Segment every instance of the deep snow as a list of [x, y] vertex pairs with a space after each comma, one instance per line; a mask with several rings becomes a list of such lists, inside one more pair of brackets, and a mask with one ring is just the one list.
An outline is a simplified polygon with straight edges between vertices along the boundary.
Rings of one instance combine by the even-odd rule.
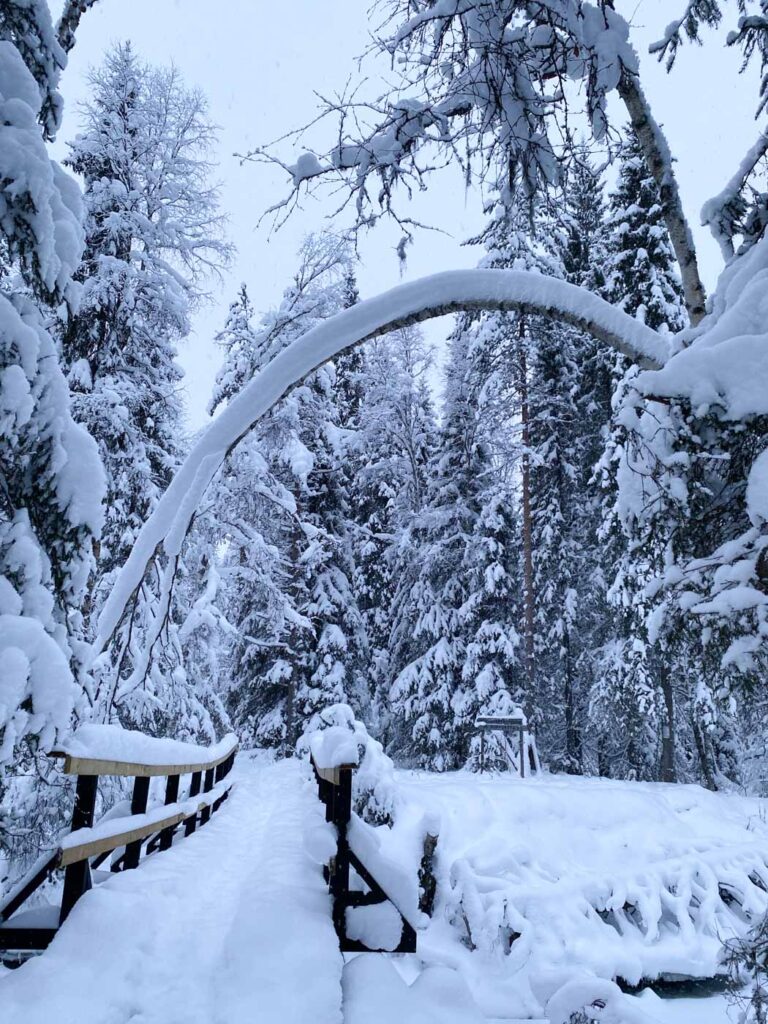
[[[14, 972], [0, 971], [0, 1022], [8, 1024], [246, 1024], [479, 1024], [484, 1021], [540, 1020], [563, 1024], [581, 999], [603, 995], [610, 1005], [601, 1020], [629, 1024], [728, 1024], [725, 998], [661, 1000], [649, 990], [634, 998], [617, 992], [610, 979], [682, 971], [705, 975], [716, 970], [720, 939], [744, 927], [744, 918], [719, 897], [719, 887], [727, 886], [757, 914], [765, 910], [765, 892], [744, 882], [750, 873], [768, 881], [766, 801], [707, 792], [695, 786], [670, 786], [544, 775], [536, 779], [397, 771], [386, 781], [396, 787], [394, 828], [365, 826], [368, 843], [378, 843], [377, 857], [414, 877], [425, 827], [438, 831], [438, 898], [432, 920], [420, 930], [417, 955], [341, 957], [331, 922], [330, 905], [320, 866], [333, 851], [333, 838], [305, 761], [270, 762], [240, 754], [233, 775], [236, 785], [229, 800], [207, 826], [132, 871], [110, 877], [80, 901], [48, 951]], [[696, 896], [694, 912], [684, 903], [687, 895]]]

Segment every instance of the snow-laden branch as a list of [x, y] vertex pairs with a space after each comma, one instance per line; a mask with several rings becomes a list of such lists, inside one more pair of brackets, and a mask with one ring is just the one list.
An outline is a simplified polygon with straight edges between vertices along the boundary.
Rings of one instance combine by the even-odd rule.
[[347, 309], [321, 323], [288, 346], [242, 389], [196, 443], [143, 527], [103, 609], [95, 649], [97, 655], [104, 650], [160, 546], [172, 560], [178, 555], [191, 521], [206, 489], [230, 451], [297, 382], [343, 351], [372, 338], [433, 318], [465, 310], [515, 311], [559, 320], [586, 332], [647, 368], [660, 368], [668, 356], [667, 343], [660, 335], [589, 291], [556, 279], [530, 272], [477, 269], [445, 272], [395, 287], [388, 292]]
[[721, 191], [705, 203], [701, 213], [701, 221], [703, 225], [708, 225], [719, 245], [726, 263], [734, 254], [733, 236], [736, 232], [736, 222], [741, 214], [740, 203], [743, 189], [758, 164], [768, 153], [768, 126], [761, 131], [757, 140], [745, 155], [736, 172]]

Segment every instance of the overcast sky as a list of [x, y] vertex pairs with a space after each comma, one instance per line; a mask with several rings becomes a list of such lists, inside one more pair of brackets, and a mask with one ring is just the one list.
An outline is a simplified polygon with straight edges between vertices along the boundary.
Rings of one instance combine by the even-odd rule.
[[[329, 95], [342, 90], [349, 78], [359, 75], [357, 59], [367, 47], [370, 27], [364, 0], [294, 0], [290, 3], [268, 3], [258, 0], [102, 0], [85, 15], [62, 85], [65, 102], [64, 124], [55, 148], [60, 158], [77, 130], [79, 102], [87, 98], [86, 72], [113, 42], [130, 39], [143, 60], [158, 64], [175, 62], [189, 85], [199, 87], [209, 99], [211, 119], [220, 127], [219, 157], [223, 207], [229, 218], [229, 234], [238, 251], [235, 262], [211, 304], [196, 317], [193, 335], [185, 344], [179, 358], [187, 374], [187, 397], [190, 425], [198, 428], [206, 419], [205, 408], [222, 354], [213, 340], [241, 280], [247, 283], [256, 309], [274, 307], [295, 269], [295, 252], [305, 232], [327, 227], [334, 201], [308, 199], [280, 232], [270, 234], [269, 224], [256, 225], [262, 212], [286, 192], [285, 174], [277, 168], [249, 164], [242, 166], [233, 154], [261, 145], [310, 120], [319, 105], [314, 91]], [[722, 188], [757, 135], [754, 113], [757, 95], [756, 71], [739, 77], [739, 54], [722, 46], [723, 35], [708, 39], [705, 48], [685, 47], [671, 76], [647, 54], [647, 48], [684, 4], [682, 0], [619, 0], [617, 8], [633, 22], [633, 39], [640, 54], [645, 88], [678, 160], [677, 170], [688, 215], [693, 223], [706, 282], [711, 288], [720, 269], [719, 252], [706, 231], [697, 227], [702, 202]], [[466, 192], [459, 174], [447, 170], [414, 204], [414, 218], [449, 230], [450, 237], [421, 231], [402, 272], [394, 250], [400, 234], [393, 226], [381, 225], [362, 242], [359, 284], [365, 298], [401, 281], [441, 270], [474, 265], [480, 253], [459, 244], [482, 224], [479, 195]], [[447, 332], [438, 322], [429, 327], [434, 340]]]

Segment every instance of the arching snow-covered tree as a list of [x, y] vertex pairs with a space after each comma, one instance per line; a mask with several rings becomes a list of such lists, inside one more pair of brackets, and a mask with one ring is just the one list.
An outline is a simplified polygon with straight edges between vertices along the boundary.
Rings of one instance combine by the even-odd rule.
[[[93, 588], [91, 612], [97, 615], [138, 532], [180, 462], [184, 438], [177, 346], [189, 331], [189, 313], [202, 298], [203, 277], [227, 258], [215, 186], [211, 185], [210, 147], [216, 134], [207, 120], [203, 96], [185, 88], [176, 69], [153, 69], [141, 63], [129, 44], [118, 45], [107, 54], [104, 64], [90, 73], [91, 97], [83, 111], [82, 131], [71, 146], [68, 163], [85, 181], [86, 249], [76, 277], [83, 283], [79, 311], [62, 325], [62, 352], [69, 371], [75, 417], [97, 438], [108, 481], [107, 514]], [[146, 580], [133, 618], [99, 666], [96, 715], [150, 727], [164, 717], [182, 689], [177, 609], [163, 606], [155, 581]]]

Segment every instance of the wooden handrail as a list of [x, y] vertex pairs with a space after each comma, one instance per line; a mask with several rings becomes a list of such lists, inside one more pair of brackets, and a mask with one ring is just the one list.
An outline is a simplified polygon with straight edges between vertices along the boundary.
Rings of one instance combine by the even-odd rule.
[[[115, 850], [125, 849], [109, 866], [112, 872], [135, 868], [140, 861], [145, 841], [144, 856], [170, 848], [176, 829], [185, 822], [184, 834], [188, 835], [206, 823], [229, 794], [233, 782], [224, 781], [233, 765], [239, 745], [236, 737], [227, 738], [210, 749], [213, 756], [199, 761], [206, 749], [190, 744], [162, 744], [141, 736], [138, 743], [116, 743], [117, 752], [146, 753], [148, 759], [158, 753], [170, 752], [170, 756], [190, 755], [194, 761], [170, 764], [104, 758], [105, 748], [103, 736], [95, 742], [75, 736], [71, 748], [50, 752], [50, 756], [64, 758], [63, 773], [77, 776], [71, 832], [61, 840], [59, 848], [39, 859], [0, 907], [0, 950], [43, 950], [56, 934], [56, 928], [28, 925], [24, 913], [14, 917], [16, 911], [57, 868], [64, 868], [64, 884], [58, 925], [64, 921], [78, 900], [93, 884], [92, 871]], [[135, 778], [130, 815], [110, 818], [94, 824], [99, 778], [102, 774]], [[151, 777], [166, 777], [165, 803], [147, 810]], [[191, 775], [186, 797], [179, 799], [180, 775]], [[101, 757], [86, 756], [89, 748]]]
[[[232, 782], [217, 786], [207, 794], [201, 794], [192, 808], [189, 801], [183, 801], [179, 806], [185, 808], [122, 831], [101, 836], [62, 848], [58, 865], [64, 867], [121, 848], [129, 843], [138, 841], [184, 822], [224, 798], [232, 787]], [[77, 832], [72, 832], [68, 838], [77, 837]], [[118, 823], [122, 820], [118, 818], [113, 821]]]
[[64, 758], [65, 762], [62, 770], [64, 774], [82, 776], [97, 776], [106, 775], [128, 777], [149, 777], [179, 775], [208, 770], [219, 766], [238, 750], [240, 744], [236, 741], [231, 748], [217, 758], [204, 762], [160, 765], [143, 762], [132, 762], [84, 757], [57, 750], [48, 752], [51, 758]]

